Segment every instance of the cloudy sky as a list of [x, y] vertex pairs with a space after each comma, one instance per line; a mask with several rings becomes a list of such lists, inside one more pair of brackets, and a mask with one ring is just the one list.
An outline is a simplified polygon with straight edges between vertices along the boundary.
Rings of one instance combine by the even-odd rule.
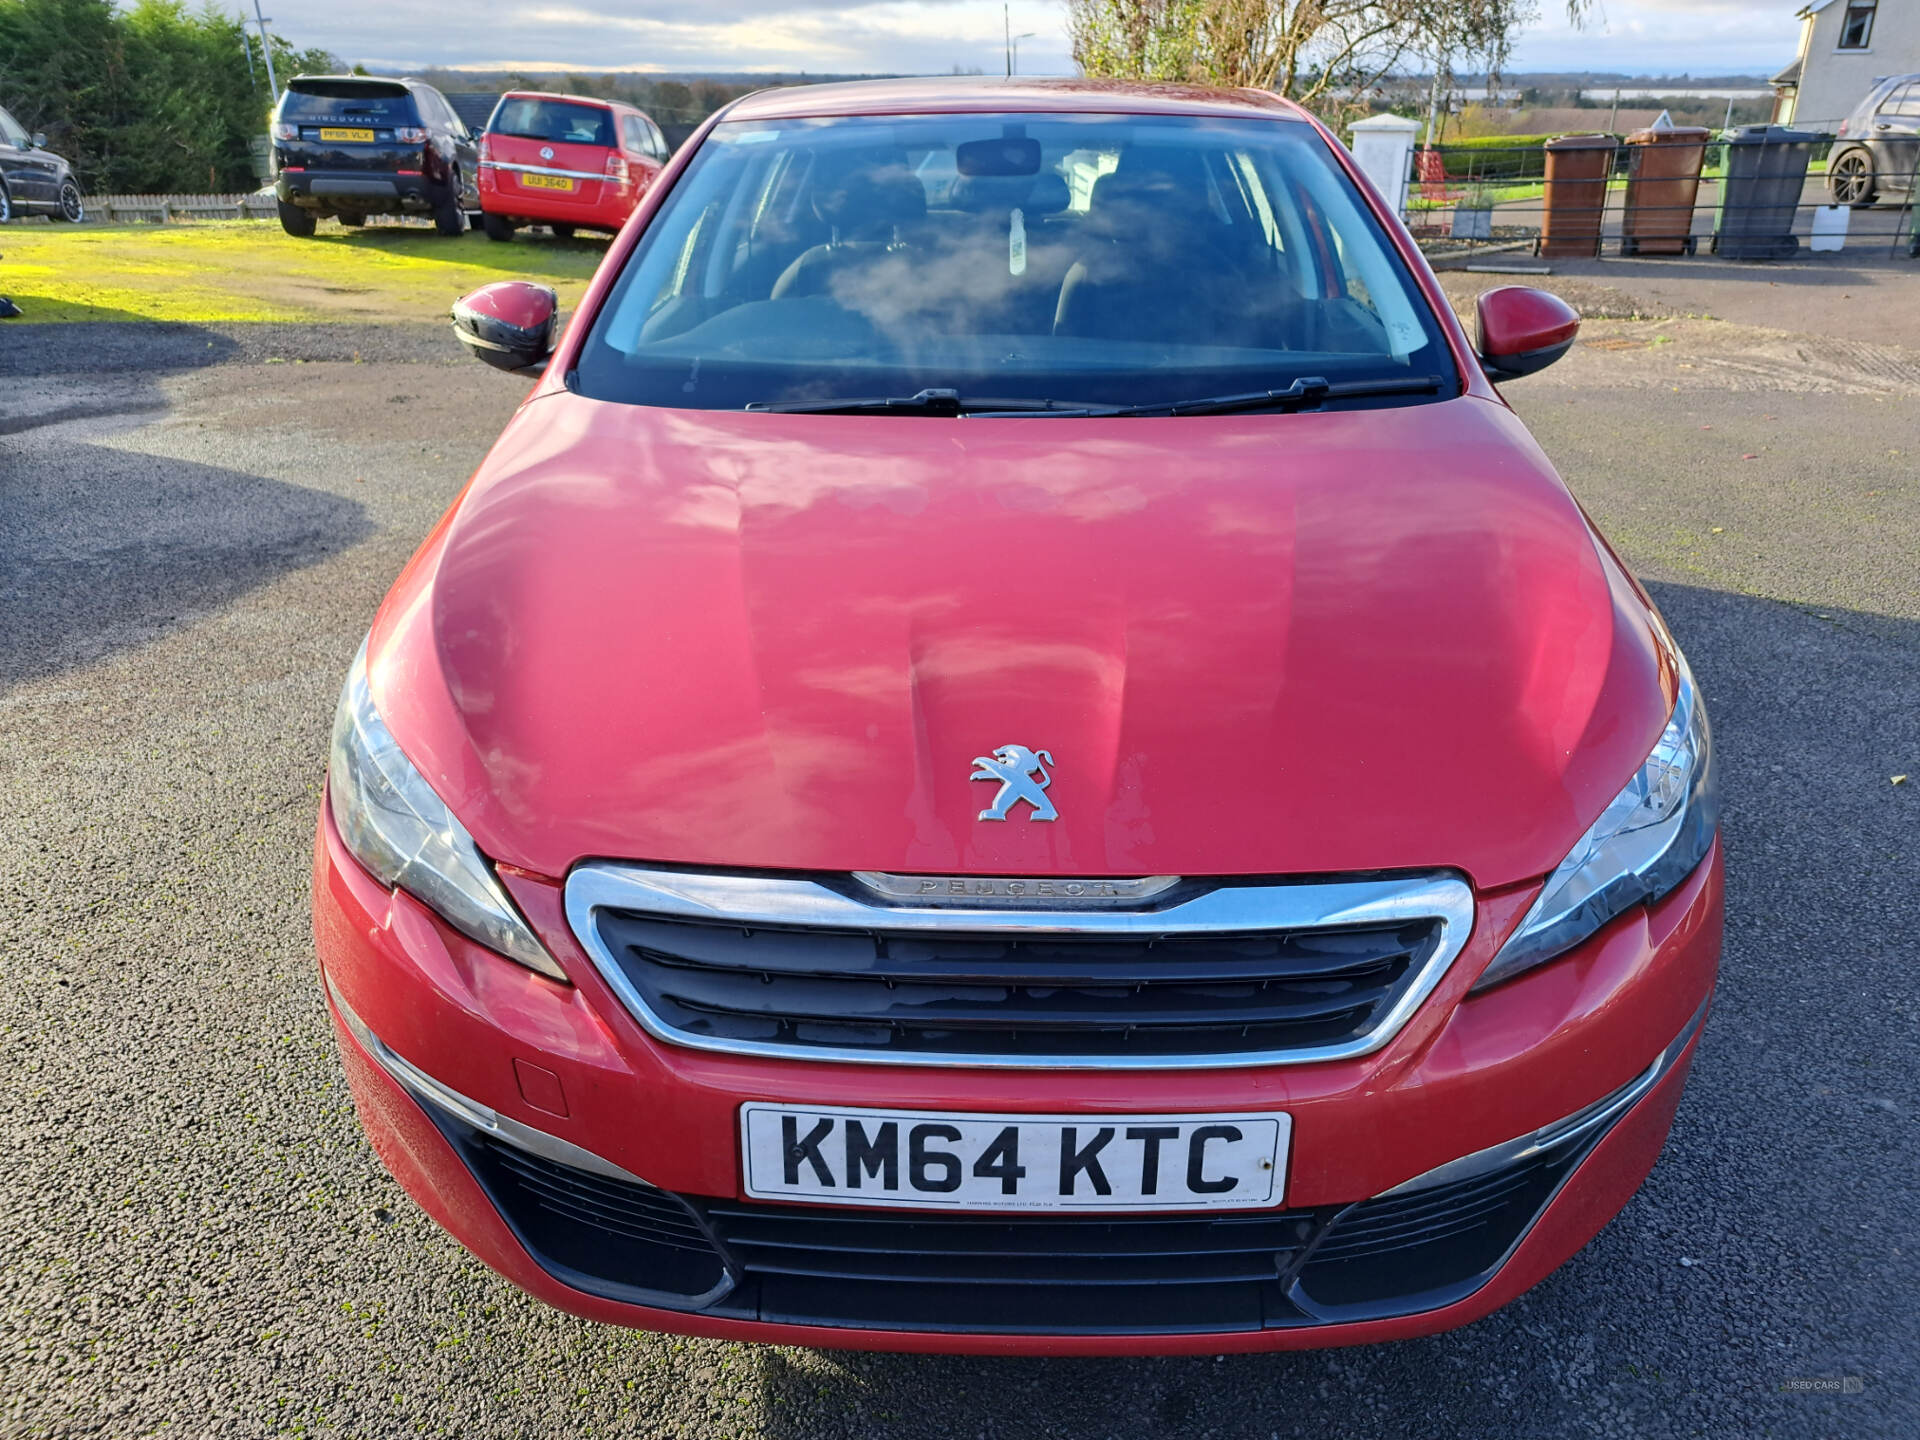
[[[322, 46], [351, 61], [411, 68], [439, 64], [515, 67], [539, 65], [599, 69], [944, 73], [958, 65], [1003, 68], [1002, 7], [998, 0], [512, 0], [270, 0], [273, 28], [298, 46]], [[1655, 74], [1772, 73], [1792, 59], [1796, 43], [1795, 0], [1606, 0], [1583, 32], [1560, 20], [1562, 0], [1540, 0], [1545, 17], [1522, 37], [1514, 68], [1548, 70], [1581, 68]], [[1057, 0], [1012, 0], [1012, 29], [1036, 33], [1019, 43], [1020, 69], [1027, 73], [1070, 73], [1063, 7]]]

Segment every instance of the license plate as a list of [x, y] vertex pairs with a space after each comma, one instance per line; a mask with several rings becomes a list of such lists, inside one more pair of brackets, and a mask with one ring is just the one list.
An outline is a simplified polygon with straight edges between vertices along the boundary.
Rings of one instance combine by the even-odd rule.
[[375, 130], [358, 128], [328, 128], [324, 127], [319, 130], [319, 140], [326, 142], [371, 143], [376, 139]]
[[1292, 1122], [1288, 1114], [1134, 1116], [978, 1114], [747, 1103], [741, 1109], [745, 1193], [755, 1198], [955, 1210], [1133, 1211], [1266, 1208], [1281, 1203]]
[[575, 189], [575, 182], [572, 178], [537, 174], [523, 174], [520, 179], [525, 187], [570, 192]]

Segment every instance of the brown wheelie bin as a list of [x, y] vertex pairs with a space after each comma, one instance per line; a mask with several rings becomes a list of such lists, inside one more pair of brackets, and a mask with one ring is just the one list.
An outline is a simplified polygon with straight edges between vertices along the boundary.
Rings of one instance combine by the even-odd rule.
[[1695, 253], [1692, 222], [1704, 153], [1711, 131], [1700, 126], [1643, 129], [1629, 134], [1624, 141], [1629, 148], [1628, 175], [1622, 237], [1623, 255]]
[[1613, 136], [1599, 134], [1563, 136], [1546, 143], [1543, 231], [1537, 252], [1544, 256], [1596, 256], [1599, 252], [1609, 176], [1617, 146]]

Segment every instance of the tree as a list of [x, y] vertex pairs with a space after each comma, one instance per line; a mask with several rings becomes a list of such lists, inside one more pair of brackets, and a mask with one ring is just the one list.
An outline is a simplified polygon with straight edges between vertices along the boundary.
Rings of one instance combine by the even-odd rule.
[[[1319, 109], [1334, 110], [1358, 104], [1391, 71], [1413, 56], [1447, 67], [1455, 57], [1480, 59], [1495, 74], [1507, 57], [1514, 33], [1537, 13], [1533, 0], [1069, 0], [1069, 24], [1075, 59], [1089, 76], [1189, 82], [1270, 90]], [[1592, 0], [1567, 0], [1570, 19], [1582, 20]]]
[[75, 161], [85, 184], [99, 159], [111, 154], [126, 107], [126, 75], [116, 17], [109, 0], [0, 0], [0, 89], [12, 114], [28, 132], [45, 131], [51, 148]]
[[653, 83], [653, 108], [672, 114], [674, 119], [691, 118], [695, 115], [693, 91], [681, 81], [665, 80]]
[[[27, 129], [46, 131], [50, 148], [72, 160], [84, 188], [94, 192], [240, 191], [254, 187], [250, 142], [264, 133], [273, 99], [256, 52], [249, 66], [250, 45], [258, 45], [241, 18], [211, 6], [190, 14], [179, 0], [143, 0], [122, 11], [107, 0], [0, 0], [0, 87], [10, 109]], [[279, 76], [340, 69], [340, 61], [322, 51], [298, 51], [275, 35], [274, 62]]]

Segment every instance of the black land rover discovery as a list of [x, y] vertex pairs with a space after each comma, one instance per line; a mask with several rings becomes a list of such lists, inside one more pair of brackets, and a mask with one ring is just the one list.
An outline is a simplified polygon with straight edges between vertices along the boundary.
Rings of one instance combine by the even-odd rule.
[[469, 213], [479, 211], [477, 144], [439, 91], [414, 79], [304, 75], [291, 78], [276, 108], [272, 127], [277, 172], [275, 186], [281, 223], [289, 235], [311, 237], [318, 219], [330, 215], [353, 227], [378, 214], [431, 214], [439, 233], [455, 237], [466, 230]]

